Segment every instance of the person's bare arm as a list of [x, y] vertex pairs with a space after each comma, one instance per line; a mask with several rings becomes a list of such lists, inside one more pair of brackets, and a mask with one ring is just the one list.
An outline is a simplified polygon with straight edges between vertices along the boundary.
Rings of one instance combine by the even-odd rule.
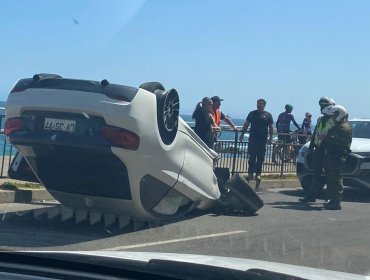
[[271, 122], [269, 125], [269, 141], [268, 139], [269, 144], [272, 144], [273, 140], [273, 125]]
[[238, 131], [237, 130], [236, 126], [232, 123], [231, 119], [227, 117], [226, 117], [222, 120], [224, 121], [231, 127], [232, 127], [234, 131]]
[[300, 126], [298, 124], [295, 120], [294, 115], [292, 119], [293, 124], [297, 127], [298, 130], [300, 130]]
[[240, 138], [239, 137], [240, 142], [243, 141], [244, 135], [244, 134], [247, 130], [250, 124], [251, 123], [247, 120], [246, 120], [241, 131]]

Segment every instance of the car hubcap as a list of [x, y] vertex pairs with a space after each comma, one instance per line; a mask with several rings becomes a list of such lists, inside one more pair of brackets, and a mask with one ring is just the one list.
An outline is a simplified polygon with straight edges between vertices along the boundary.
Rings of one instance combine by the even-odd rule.
[[178, 120], [179, 112], [179, 98], [176, 92], [170, 92], [170, 93], [167, 97], [164, 103], [163, 114], [163, 118], [165, 129], [168, 131], [172, 131], [176, 128]]

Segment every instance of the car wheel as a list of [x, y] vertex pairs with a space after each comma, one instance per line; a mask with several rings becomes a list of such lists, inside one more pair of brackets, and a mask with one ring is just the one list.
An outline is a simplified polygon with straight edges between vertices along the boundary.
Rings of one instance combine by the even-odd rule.
[[175, 89], [172, 89], [165, 92], [162, 96], [158, 97], [157, 94], [157, 121], [160, 134], [162, 140], [164, 144], [168, 145], [172, 143], [176, 136], [178, 128], [179, 110], [179, 95]]
[[246, 180], [239, 174], [235, 174], [227, 183], [227, 188], [230, 190], [226, 197], [229, 209], [235, 211], [242, 211], [247, 213], [254, 214], [258, 210], [264, 205], [262, 200], [255, 192]]
[[157, 82], [147, 82], [140, 85], [139, 88], [144, 89], [152, 93], [156, 93], [156, 91], [159, 91], [164, 92], [165, 90], [164, 86], [161, 83]]

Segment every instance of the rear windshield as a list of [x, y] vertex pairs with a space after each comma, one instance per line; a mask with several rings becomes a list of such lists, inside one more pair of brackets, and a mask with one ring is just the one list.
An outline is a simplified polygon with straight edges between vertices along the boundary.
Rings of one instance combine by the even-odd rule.
[[131, 102], [135, 96], [139, 88], [137, 88], [115, 84], [109, 84], [108, 86], [104, 87], [100, 85], [100, 82], [94, 81], [71, 79], [51, 78], [35, 81], [31, 78], [27, 79], [23, 79], [19, 80], [12, 90], [12, 92], [17, 91], [22, 91], [28, 88], [56, 89], [67, 90], [82, 91], [87, 92], [91, 92], [104, 94], [112, 98], [126, 101]]

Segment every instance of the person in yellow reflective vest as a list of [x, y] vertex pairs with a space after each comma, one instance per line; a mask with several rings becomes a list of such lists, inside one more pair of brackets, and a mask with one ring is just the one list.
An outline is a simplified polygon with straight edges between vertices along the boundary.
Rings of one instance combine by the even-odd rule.
[[328, 203], [324, 205], [327, 210], [340, 210], [341, 208], [340, 202], [341, 202], [343, 195], [343, 180], [342, 171], [346, 164], [347, 155], [350, 151], [350, 147], [352, 140], [352, 129], [348, 121], [348, 115], [347, 111], [342, 105], [327, 106], [323, 111], [327, 115], [329, 115], [335, 124], [333, 128], [329, 130], [326, 136], [322, 141], [321, 145], [324, 152], [324, 169], [326, 174], [327, 192]]
[[325, 114], [324, 109], [329, 106], [335, 105], [335, 101], [331, 98], [327, 97], [321, 97], [319, 101], [320, 110], [323, 116], [319, 117], [317, 121], [315, 129], [313, 133], [309, 147], [309, 153], [312, 154], [312, 166], [314, 171], [314, 175], [309, 188], [306, 192], [304, 198], [298, 199], [302, 202], [315, 202], [318, 194], [321, 188], [323, 187], [321, 183], [321, 175], [323, 171], [324, 150], [322, 148], [321, 144], [326, 135], [334, 126], [334, 121], [330, 116]]

